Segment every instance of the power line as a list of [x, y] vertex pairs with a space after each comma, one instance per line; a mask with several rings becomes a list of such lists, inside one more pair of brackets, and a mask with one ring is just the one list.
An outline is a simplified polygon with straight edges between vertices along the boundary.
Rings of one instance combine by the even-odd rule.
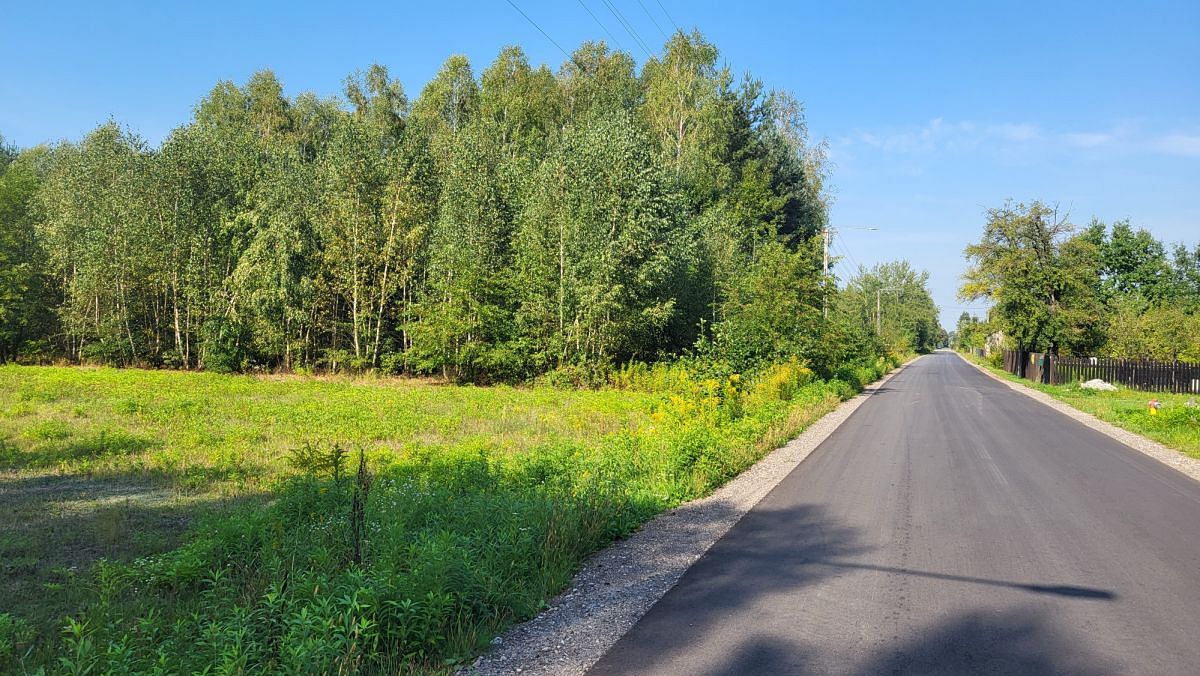
[[517, 6], [513, 0], [505, 0], [517, 11], [532, 25], [540, 32], [556, 47], [566, 56], [568, 60], [574, 61], [573, 57], [556, 41], [524, 12], [521, 8]]
[[851, 277], [855, 271], [856, 272], [863, 267], [854, 257], [850, 252], [847, 246], [843, 243], [837, 240], [833, 240], [832, 243], [835, 249], [835, 252], [840, 251], [841, 256], [846, 259], [848, 263], [852, 263], [855, 267], [850, 271]]
[[648, 17], [659, 32], [663, 36], [664, 40], [669, 39], [667, 35], [659, 25], [656, 20], [643, 3], [642, 0], [637, 0], [638, 3]]
[[614, 6], [610, 0], [601, 0], [626, 31], [643, 50], [648, 57], [652, 57], [651, 51], [632, 26], [627, 21], [617, 8]]
[[854, 267], [851, 273], [864, 269], [863, 267], [851, 253], [847, 246], [844, 244], [839, 244], [841, 250], [844, 255]]
[[667, 11], [660, 0], [656, 0], [658, 5], [668, 19], [676, 29], [678, 32], [682, 32], [682, 30]]
[[579, 4], [593, 20], [617, 46], [620, 50], [624, 51], [624, 47], [620, 42], [599, 20], [590, 10], [582, 0], [576, 0]]

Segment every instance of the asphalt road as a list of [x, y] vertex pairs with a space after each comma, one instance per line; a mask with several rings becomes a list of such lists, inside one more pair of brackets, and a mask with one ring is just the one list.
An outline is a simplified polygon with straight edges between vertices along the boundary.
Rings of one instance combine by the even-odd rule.
[[892, 379], [700, 559], [671, 590], [591, 669], [591, 674], [863, 674], [1070, 673], [1200, 674], [1200, 484], [984, 376], [950, 352], [924, 356]]

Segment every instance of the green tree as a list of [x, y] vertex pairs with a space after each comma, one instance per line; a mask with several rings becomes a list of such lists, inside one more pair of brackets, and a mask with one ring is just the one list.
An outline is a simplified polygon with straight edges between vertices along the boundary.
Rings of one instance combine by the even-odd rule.
[[35, 148], [20, 154], [5, 145], [0, 136], [0, 363], [12, 359], [30, 350], [37, 356], [46, 356], [50, 347], [48, 340], [53, 329], [53, 308], [57, 303], [53, 279], [46, 271], [46, 254], [35, 229], [37, 218], [35, 199], [46, 170], [47, 148]]
[[681, 31], [674, 34], [667, 44], [662, 58], [652, 57], [645, 63], [641, 76], [645, 93], [640, 112], [658, 144], [664, 162], [698, 199], [706, 200], [730, 183], [729, 166], [724, 162], [733, 128], [735, 97], [731, 90], [732, 78], [727, 67], [717, 68], [718, 50], [697, 31], [687, 35]]
[[480, 93], [479, 114], [489, 121], [498, 136], [496, 140], [506, 161], [522, 160], [524, 164], [533, 165], [545, 156], [562, 124], [562, 96], [553, 75], [547, 67], [531, 68], [524, 53], [519, 47], [511, 46], [503, 49], [491, 66], [483, 72]]
[[511, 371], [516, 366], [501, 346], [511, 335], [511, 307], [508, 286], [503, 274], [509, 263], [512, 216], [496, 171], [501, 159], [494, 128], [484, 120], [470, 124], [453, 135], [441, 181], [440, 208], [431, 234], [426, 289], [415, 310], [416, 320], [411, 326], [413, 364], [421, 371], [441, 370], [445, 375], [472, 380], [482, 379], [499, 371]]
[[928, 289], [928, 272], [915, 270], [907, 260], [877, 264], [870, 269], [861, 269], [848, 283], [846, 289], [838, 296], [838, 309], [859, 324], [865, 330], [878, 331], [880, 340], [891, 350], [899, 352], [927, 352], [939, 347], [940, 329], [937, 317], [937, 308]]
[[1067, 240], [1074, 228], [1052, 208], [1040, 202], [1014, 205], [1010, 202], [1000, 208], [989, 210], [982, 240], [965, 248], [970, 263], [958, 295], [967, 300], [988, 299], [992, 304], [993, 320], [1017, 349], [1029, 351], [1087, 351], [1090, 333], [1082, 324], [1096, 320], [1090, 311], [1095, 305], [1094, 280], [1097, 274], [1094, 251], [1082, 239]]
[[760, 247], [756, 258], [736, 281], [722, 304], [721, 317], [713, 327], [713, 340], [717, 353], [738, 370], [750, 370], [764, 363], [799, 356], [824, 376], [830, 372], [832, 357], [831, 345], [822, 343], [829, 329], [822, 315], [820, 275], [812, 256], [804, 252], [793, 252], [779, 242], [769, 242]]
[[55, 148], [53, 164], [40, 195], [49, 218], [43, 223], [41, 234], [50, 253], [50, 265], [63, 282], [66, 298], [60, 313], [64, 326], [71, 335], [72, 355], [88, 357], [111, 363], [130, 364], [147, 357], [152, 345], [146, 330], [152, 326], [152, 307], [145, 301], [154, 294], [148, 288], [158, 276], [154, 266], [158, 244], [146, 204], [150, 162], [144, 141], [109, 122], [89, 134], [79, 146], [65, 145]]
[[619, 113], [632, 113], [642, 99], [642, 89], [636, 74], [636, 62], [629, 54], [619, 51], [610, 51], [605, 42], [584, 42], [561, 67], [558, 76], [566, 120], [582, 125], [595, 116], [604, 117]]
[[601, 362], [653, 356], [676, 306], [667, 284], [674, 264], [672, 252], [678, 243], [678, 203], [670, 190], [667, 176], [655, 161], [647, 139], [627, 113], [601, 118], [593, 117], [585, 127], [569, 130], [558, 149], [538, 171], [526, 210], [521, 215], [515, 279], [521, 279], [519, 322], [532, 344], [536, 362], [541, 368], [572, 362]]

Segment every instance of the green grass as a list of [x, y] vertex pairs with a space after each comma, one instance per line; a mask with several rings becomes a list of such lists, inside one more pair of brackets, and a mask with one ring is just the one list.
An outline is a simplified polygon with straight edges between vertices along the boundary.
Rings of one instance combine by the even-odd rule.
[[[1078, 383], [1059, 385], [1042, 385], [1025, 380], [977, 359], [972, 359], [1001, 377], [1041, 391], [1073, 407], [1114, 425], [1157, 441], [1192, 458], [1200, 459], [1200, 405], [1200, 396], [1135, 390], [1123, 387], [1113, 392], [1094, 391], [1081, 388]], [[1151, 399], [1157, 399], [1161, 406], [1156, 415], [1150, 415], [1148, 403]]]
[[[136, 370], [0, 367], [0, 599], [0, 669], [140, 673], [275, 671], [422, 672], [446, 670], [472, 657], [503, 627], [537, 613], [566, 583], [583, 558], [670, 506], [709, 493], [891, 366], [882, 362], [840, 370], [841, 381], [820, 382], [794, 362], [743, 377], [712, 365], [682, 364], [628, 370], [618, 379], [624, 390], [578, 391], [546, 388], [462, 387], [404, 380], [273, 378]], [[371, 477], [355, 475], [360, 448]]]

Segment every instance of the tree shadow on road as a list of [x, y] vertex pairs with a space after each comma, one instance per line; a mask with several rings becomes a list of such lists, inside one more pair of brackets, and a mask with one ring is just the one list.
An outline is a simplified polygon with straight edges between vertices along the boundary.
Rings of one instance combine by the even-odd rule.
[[[751, 511], [684, 574], [677, 585], [664, 597], [590, 669], [589, 674], [653, 673], [658, 674], [784, 674], [829, 671], [829, 655], [820, 655], [818, 645], [805, 643], [820, 637], [823, 627], [799, 624], [785, 629], [789, 635], [780, 638], [778, 622], [741, 639], [730, 618], [744, 614], [764, 599], [865, 570], [892, 575], [909, 575], [957, 585], [983, 585], [1089, 602], [1107, 602], [1117, 598], [1112, 591], [1079, 586], [998, 580], [861, 563], [855, 558], [869, 551], [856, 529], [838, 524], [821, 506], [805, 505], [771, 509], [768, 502]], [[921, 633], [923, 640], [868, 658], [866, 667], [850, 664], [834, 667], [837, 673], [1071, 673], [1092, 674], [1112, 671], [1099, 659], [1083, 653], [1077, 644], [1060, 635], [1041, 611], [970, 612]], [[704, 651], [719, 656], [716, 665], [697, 656]]]
[[[1119, 673], [1119, 666], [1082, 648], [1076, 640], [1055, 629], [1044, 612], [1031, 609], [1014, 609], [1001, 612], [981, 611], [962, 614], [920, 632], [921, 638], [883, 650], [860, 663], [830, 664], [827, 659], [818, 661], [815, 647], [796, 640], [764, 635], [755, 636], [741, 643], [722, 662], [692, 673], [708, 676], [767, 674], [839, 673], [866, 676], [887, 675], [958, 676], [973, 674], [1047, 674], [1090, 676]], [[649, 667], [637, 673], [656, 673], [664, 670]]]
[[988, 673], [1007, 674], [1071, 674], [1086, 675], [1118, 673], [1120, 669], [1110, 661], [1085, 649], [1076, 638], [1057, 629], [1046, 612], [1029, 608], [1018, 608], [998, 612], [989, 610], [968, 612], [920, 632], [922, 637], [876, 657], [853, 672], [861, 674], [903, 674], [954, 675]]
[[[821, 508], [810, 504], [772, 510], [761, 505], [750, 512], [687, 571], [676, 586], [651, 609], [588, 673], [594, 674], [629, 673], [632, 666], [637, 674], [671, 671], [670, 665], [696, 647], [693, 642], [718, 630], [724, 617], [753, 603], [762, 596], [788, 592], [845, 572], [829, 566], [819, 565], [816, 561], [849, 557], [865, 551], [854, 529], [836, 525]], [[769, 673], [748, 666], [746, 673]], [[773, 650], [767, 644], [751, 653]], [[799, 537], [780, 537], [799, 532]]]

